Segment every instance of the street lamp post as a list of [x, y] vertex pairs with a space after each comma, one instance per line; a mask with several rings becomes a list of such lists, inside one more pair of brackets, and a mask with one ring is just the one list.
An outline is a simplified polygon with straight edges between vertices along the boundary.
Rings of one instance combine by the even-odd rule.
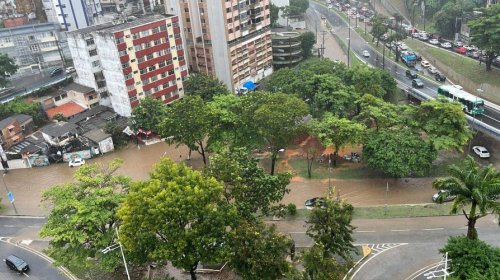
[[[120, 242], [118, 241], [118, 242], [109, 246], [102, 250], [100, 251], [104, 254], [106, 254], [118, 248], [120, 248], [121, 253], [127, 276], [127, 279], [129, 280], [131, 279], [130, 276], [128, 269], [127, 263], [125, 258], [122, 246]], [[116, 227], [115, 229], [116, 233], [118, 239], [119, 239], [118, 231]]]
[[10, 201], [17, 216], [18, 212], [15, 206], [14, 200], [14, 196], [13, 195], [9, 190], [5, 181], [4, 178], [6, 174], [7, 173], [3, 173], [2, 178], [3, 184]]

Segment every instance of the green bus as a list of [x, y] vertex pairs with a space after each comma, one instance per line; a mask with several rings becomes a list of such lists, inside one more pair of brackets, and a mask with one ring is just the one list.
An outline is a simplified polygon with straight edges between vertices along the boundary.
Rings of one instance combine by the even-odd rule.
[[454, 86], [448, 85], [443, 85], [438, 88], [437, 94], [448, 99], [448, 100], [458, 102], [462, 105], [463, 111], [471, 115], [480, 115], [484, 113], [484, 100], [461, 89]]

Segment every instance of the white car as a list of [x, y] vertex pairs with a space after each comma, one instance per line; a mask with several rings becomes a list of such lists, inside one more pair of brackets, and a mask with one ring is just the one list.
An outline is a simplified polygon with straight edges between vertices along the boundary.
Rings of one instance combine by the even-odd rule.
[[81, 158], [76, 158], [72, 160], [69, 163], [69, 167], [77, 167], [81, 166], [85, 164], [85, 160]]
[[452, 44], [448, 42], [443, 42], [442, 44], [441, 42], [441, 47], [446, 48], [451, 48], [452, 46]]
[[333, 5], [329, 5], [327, 6], [329, 9], [333, 9]]
[[428, 43], [435, 45], [439, 44], [439, 41], [436, 39], [432, 39], [428, 41], [430, 42]]
[[400, 46], [401, 50], [405, 51], [408, 50], [408, 46], [406, 44], [402, 43]]
[[369, 58], [370, 57], [370, 53], [366, 50], [365, 49], [362, 53], [364, 57]]
[[421, 62], [421, 66], [425, 68], [427, 68], [427, 67], [431, 66], [429, 62], [425, 60], [422, 60]]
[[67, 73], [65, 74], [70, 74], [77, 71], [76, 70], [75, 68], [70, 66], [71, 67], [67, 67], [65, 71]]
[[485, 147], [481, 146], [475, 146], [471, 149], [473, 149], [474, 153], [480, 157], [481, 158], [490, 158], [490, 154], [488, 150]]
[[428, 70], [428, 72], [432, 74], [436, 74], [437, 72], [437, 68], [436, 68], [433, 66], [429, 66], [427, 70]]

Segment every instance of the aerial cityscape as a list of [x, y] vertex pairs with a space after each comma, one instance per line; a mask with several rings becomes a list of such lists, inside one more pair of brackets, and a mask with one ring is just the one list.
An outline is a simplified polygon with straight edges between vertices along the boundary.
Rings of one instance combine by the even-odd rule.
[[500, 279], [500, 3], [496, 0], [23, 0], [0, 0], [0, 260], [0, 280], [26, 279], [55, 280], [183, 279], [220, 280], [345, 280]]

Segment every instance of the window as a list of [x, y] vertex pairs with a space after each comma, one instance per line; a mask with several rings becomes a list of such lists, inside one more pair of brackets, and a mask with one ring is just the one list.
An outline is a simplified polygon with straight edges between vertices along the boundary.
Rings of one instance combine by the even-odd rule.
[[132, 102], [137, 100], [137, 96], [133, 96], [129, 98], [130, 102]]
[[92, 63], [92, 67], [99, 67], [100, 65], [100, 61], [96, 60], [98, 61], [93, 61]]
[[140, 63], [141, 63], [145, 61], [146, 60], [145, 56], [141, 56], [143, 57], [140, 57], [137, 59], [139, 64]]
[[145, 92], [143, 92], [147, 95], [151, 95], [152, 94], [152, 90], [151, 89]]
[[172, 25], [175, 29], [175, 27], [179, 27], [179, 26], [178, 22], [174, 22], [173, 24], [172, 22]]
[[155, 65], [149, 66], [148, 72], [149, 71], [150, 72], [156, 70], [156, 66]]
[[135, 51], [139, 51], [143, 49], [142, 46], [143, 45], [137, 45], [135, 46], [134, 47]]
[[181, 45], [177, 45], [176, 48], [178, 50], [182, 50], [183, 48], [183, 46]]
[[166, 31], [167, 30], [167, 26], [163, 25], [161, 26], [160, 27], [160, 31]]
[[132, 91], [134, 89], [134, 85], [128, 85], [127, 87], [127, 91]]
[[122, 64], [122, 68], [126, 68], [129, 67], [129, 63], [127, 62]]
[[156, 92], [160, 91], [160, 86], [158, 86], [154, 88], [155, 93]]
[[30, 46], [31, 50], [31, 51], [35, 52], [39, 52], [40, 50], [39, 46], [36, 44]]
[[140, 34], [138, 33], [133, 33], [132, 36], [133, 39], [139, 39], [140, 38]]
[[190, 18], [186, 18], [186, 22], [189, 23], [190, 23]]
[[124, 39], [122, 36], [121, 38], [117, 38], [115, 39], [115, 43], [118, 44], [124, 43]]
[[142, 80], [142, 84], [145, 85], [149, 84], [150, 82], [150, 80], [148, 79], [144, 79], [146, 80]]
[[152, 34], [156, 34], [159, 33], [160, 29], [161, 28], [157, 27], [153, 29], [152, 30]]
[[171, 63], [173, 62], [172, 59], [169, 59], [165, 61], [167, 65], [173, 64]]
[[143, 37], [150, 35], [149, 34], [149, 30], [144, 31], [140, 32], [140, 36]]
[[185, 8], [184, 10], [187, 14], [189, 12], [189, 8]]
[[97, 55], [97, 51], [98, 50], [94, 49], [89, 51], [89, 55], [90, 57], [95, 56]]
[[169, 70], [168, 73], [168, 75], [174, 75], [175, 73], [175, 71], [173, 70]]
[[169, 87], [169, 83], [165, 83], [162, 85], [163, 89], [165, 89]]
[[161, 43], [161, 39], [158, 39], [154, 41], [155, 46], [158, 45], [162, 44]]
[[147, 72], [147, 68], [142, 68], [144, 69], [140, 69], [140, 74], [146, 74]]
[[150, 48], [151, 46], [151, 42], [148, 42], [144, 43], [144, 48]]
[[156, 75], [151, 77], [151, 82], [154, 82], [158, 80], [158, 78]]
[[127, 53], [127, 51], [125, 50], [121, 50], [123, 51], [119, 51], [119, 55], [122, 56], [126, 55]]
[[184, 56], [179, 56], [178, 59], [180, 61], [184, 60]]
[[159, 68], [165, 67], [166, 65], [165, 61], [163, 61], [158, 64]]
[[201, 20], [201, 23], [206, 23], [205, 19], [203, 17]]
[[125, 80], [131, 79], [133, 75], [131, 74], [133, 73], [130, 73], [125, 75]]
[[61, 97], [59, 96], [57, 96], [53, 99], [56, 101], [60, 101], [61, 99]]
[[150, 60], [154, 58], [153, 54], [150, 54], [146, 55], [146, 60]]
[[167, 72], [163, 72], [162, 74], [161, 72], [161, 78], [163, 78], [167, 77]]
[[174, 38], [178, 39], [181, 38], [181, 37], [180, 33], [178, 33], [174, 35]]
[[89, 46], [96, 44], [94, 43], [94, 39], [92, 38], [88, 38], [90, 39], [86, 39], [86, 45]]

